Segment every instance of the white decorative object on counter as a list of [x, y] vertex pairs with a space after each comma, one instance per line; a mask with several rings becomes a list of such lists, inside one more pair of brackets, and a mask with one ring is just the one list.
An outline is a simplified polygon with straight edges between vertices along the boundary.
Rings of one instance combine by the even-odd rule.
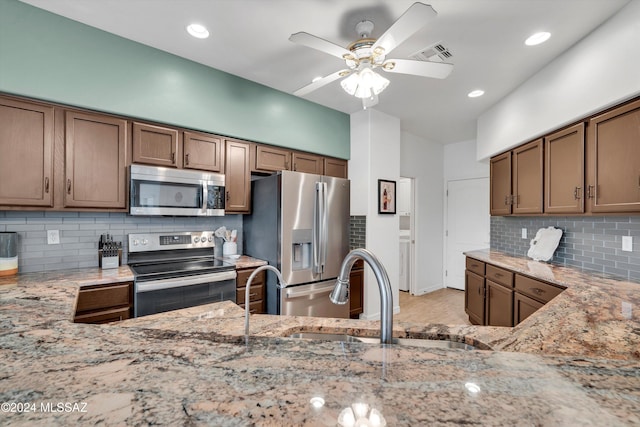
[[554, 227], [549, 227], [547, 228], [542, 228], [538, 230], [535, 237], [531, 241], [529, 250], [527, 254], [529, 257], [537, 261], [547, 261], [551, 259], [558, 245], [563, 233], [562, 230]]
[[223, 245], [223, 256], [235, 255], [237, 252], [237, 246], [236, 242], [230, 242], [226, 241]]

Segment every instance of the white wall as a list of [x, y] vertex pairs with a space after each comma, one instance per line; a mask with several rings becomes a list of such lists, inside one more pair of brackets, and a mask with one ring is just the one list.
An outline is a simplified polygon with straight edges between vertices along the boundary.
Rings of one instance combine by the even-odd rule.
[[[416, 243], [415, 247], [416, 289], [415, 295], [423, 294], [443, 287], [442, 279], [443, 265], [442, 253], [444, 228], [443, 229], [444, 175], [444, 148], [441, 144], [426, 140], [408, 133], [402, 132], [400, 151], [400, 174], [405, 177], [415, 178], [415, 231]], [[398, 235], [396, 230], [396, 241]]]
[[477, 159], [483, 159], [542, 135], [605, 108], [640, 94], [640, 5], [640, 1], [634, 0], [609, 20], [549, 64], [505, 98], [479, 117], [477, 130]]
[[[399, 311], [398, 299], [399, 265], [399, 241], [398, 236], [399, 222], [398, 215], [379, 215], [377, 207], [378, 200], [377, 195], [378, 179], [398, 181], [400, 177], [400, 120], [373, 109], [368, 109], [351, 114], [351, 158], [348, 169], [351, 182], [351, 215], [366, 215], [366, 248], [376, 255], [386, 269], [392, 287], [394, 303], [394, 311]], [[372, 319], [380, 317], [380, 295], [377, 283], [370, 269], [365, 267], [364, 311], [361, 318]]]
[[448, 144], [444, 146], [444, 177], [445, 187], [447, 181], [456, 180], [489, 177], [489, 163], [488, 159], [478, 161], [476, 157], [477, 148], [475, 139], [452, 144]]

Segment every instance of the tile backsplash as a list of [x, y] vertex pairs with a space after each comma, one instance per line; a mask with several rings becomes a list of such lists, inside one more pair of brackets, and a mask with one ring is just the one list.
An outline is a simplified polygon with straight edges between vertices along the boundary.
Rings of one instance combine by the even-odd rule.
[[[123, 241], [123, 264], [127, 263], [127, 235], [131, 233], [189, 231], [212, 231], [224, 225], [227, 229], [238, 229], [238, 252], [242, 254], [242, 215], [229, 215], [222, 217], [199, 218], [195, 217], [155, 217], [131, 216], [125, 213], [115, 213], [28, 211], [0, 211], [0, 231], [19, 232], [18, 242], [19, 272], [24, 273], [98, 266], [98, 241], [101, 234], [106, 233], [113, 235], [115, 241]], [[60, 244], [47, 245], [47, 230], [59, 230]]]
[[[531, 241], [535, 236], [538, 229], [551, 226], [562, 229], [563, 235], [551, 263], [576, 267], [593, 271], [612, 274], [629, 280], [640, 281], [640, 216], [574, 217], [502, 217], [492, 216], [491, 221], [491, 248], [515, 256], [526, 256]], [[622, 251], [622, 236], [631, 236], [633, 240], [633, 252]], [[522, 228], [527, 228], [527, 239], [522, 239]]]
[[350, 237], [349, 241], [350, 245], [350, 250], [358, 248], [366, 248], [366, 216], [350, 216]]

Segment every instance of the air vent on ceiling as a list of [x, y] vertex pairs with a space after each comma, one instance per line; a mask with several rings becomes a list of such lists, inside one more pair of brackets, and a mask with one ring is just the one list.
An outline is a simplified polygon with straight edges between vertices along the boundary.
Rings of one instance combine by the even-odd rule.
[[451, 51], [440, 42], [434, 45], [424, 48], [417, 52], [411, 55], [410, 58], [421, 61], [440, 62], [450, 62], [452, 55]]

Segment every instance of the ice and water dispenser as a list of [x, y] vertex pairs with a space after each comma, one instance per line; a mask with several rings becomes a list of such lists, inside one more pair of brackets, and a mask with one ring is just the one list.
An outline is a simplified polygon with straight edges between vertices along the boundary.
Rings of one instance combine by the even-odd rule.
[[312, 229], [298, 229], [293, 231], [292, 236], [292, 270], [302, 270], [311, 268], [312, 264]]

